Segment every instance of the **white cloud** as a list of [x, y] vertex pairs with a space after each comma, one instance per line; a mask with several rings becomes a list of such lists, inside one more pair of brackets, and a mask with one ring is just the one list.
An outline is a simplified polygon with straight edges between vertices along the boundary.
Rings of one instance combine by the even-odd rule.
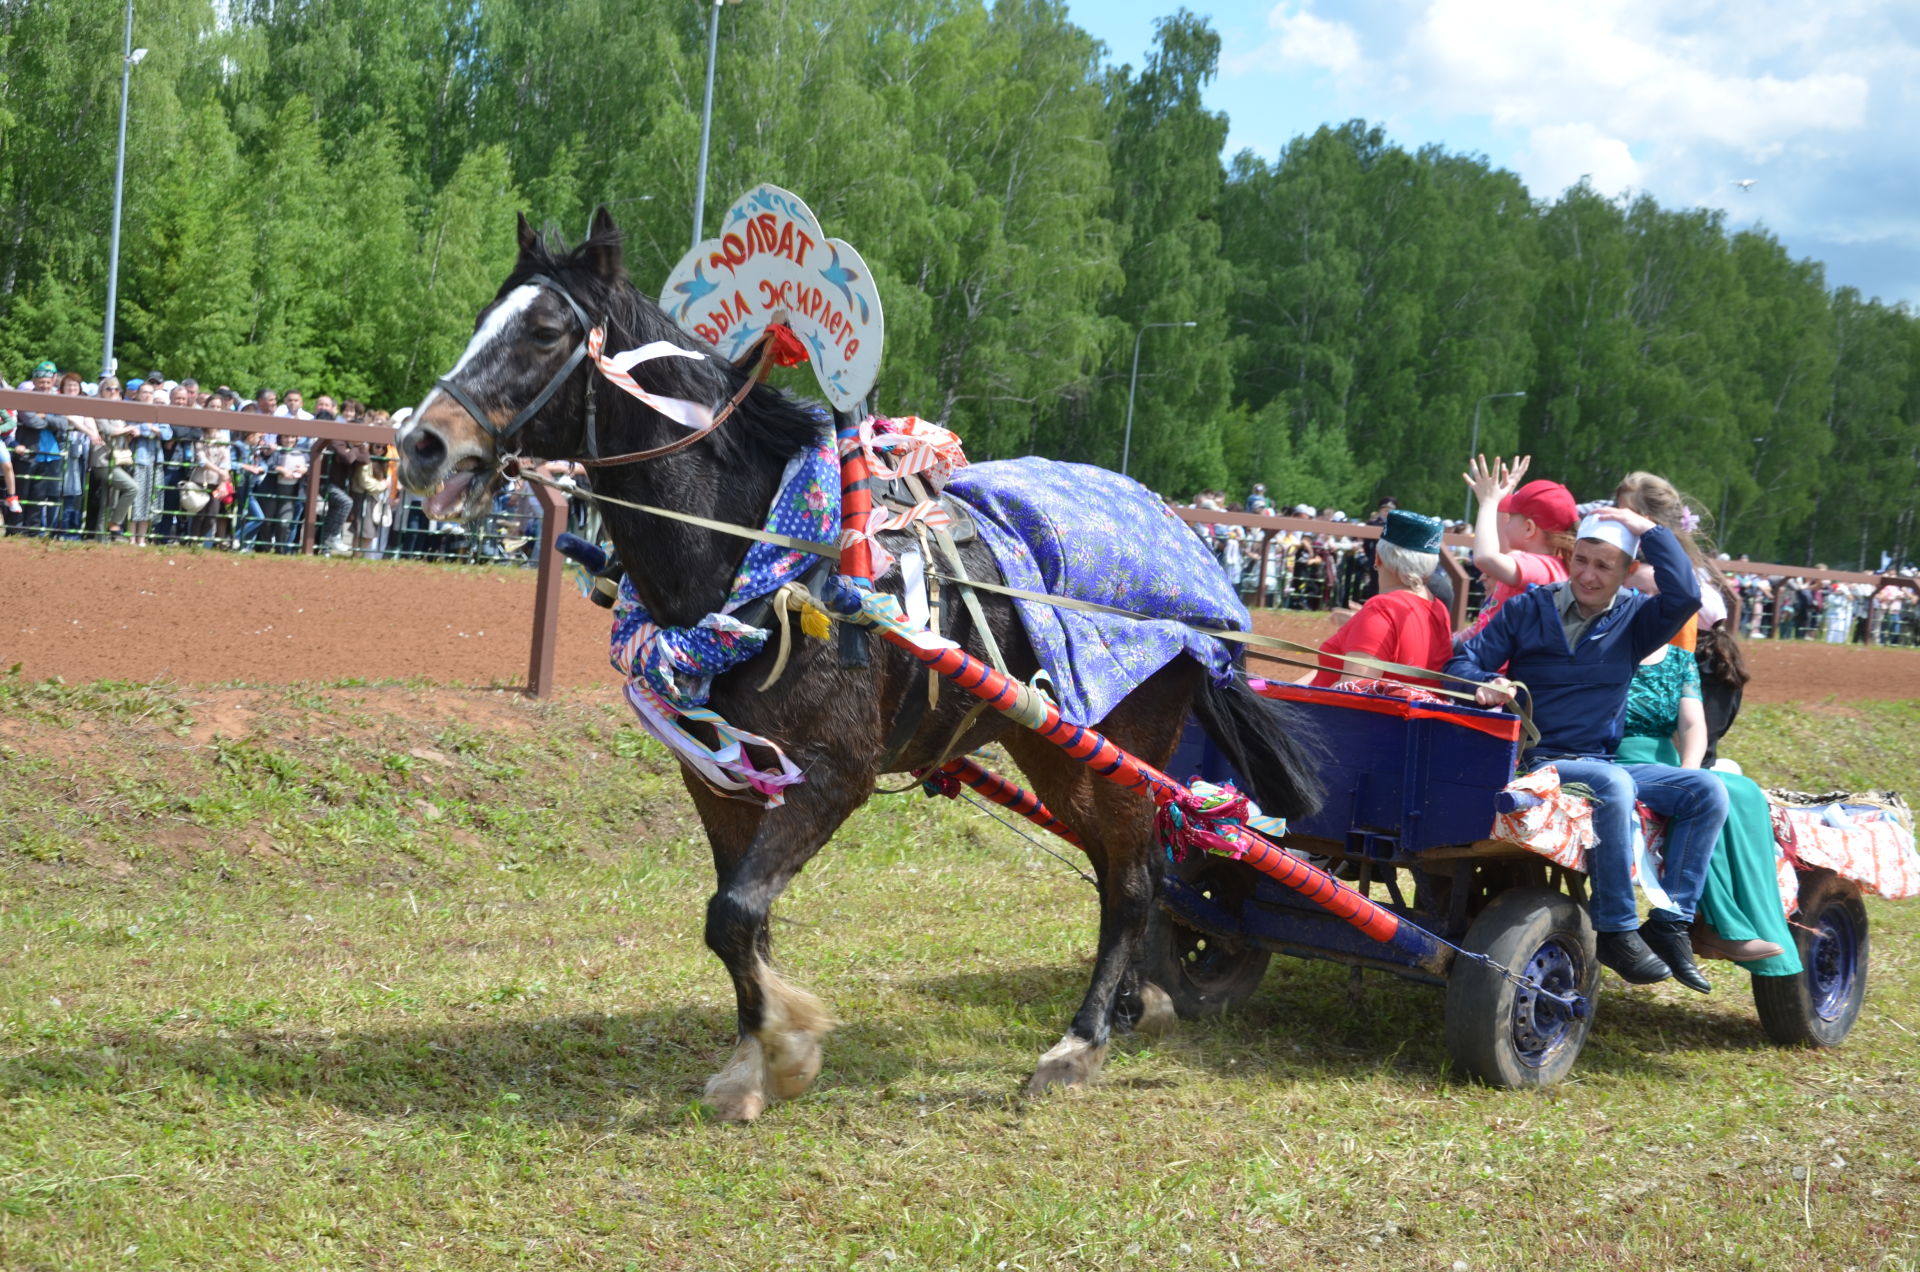
[[1643, 186], [1641, 168], [1624, 140], [1606, 135], [1589, 123], [1546, 125], [1533, 129], [1517, 166], [1535, 196], [1550, 198], [1587, 177], [1596, 191], [1610, 197]]
[[1229, 54], [1222, 60], [1228, 74], [1313, 67], [1340, 75], [1354, 69], [1361, 61], [1360, 41], [1354, 29], [1343, 22], [1326, 20], [1312, 13], [1309, 3], [1294, 4], [1291, 0], [1282, 0], [1267, 14], [1268, 37], [1251, 50], [1241, 54]]
[[1397, 53], [1438, 109], [1487, 114], [1497, 126], [1529, 129], [1585, 125], [1644, 145], [1714, 144], [1757, 156], [1795, 136], [1858, 130], [1865, 124], [1869, 87], [1863, 75], [1838, 69], [1781, 74], [1753, 64], [1745, 51], [1696, 34], [1681, 35], [1661, 25], [1658, 8], [1628, 0], [1431, 0]]

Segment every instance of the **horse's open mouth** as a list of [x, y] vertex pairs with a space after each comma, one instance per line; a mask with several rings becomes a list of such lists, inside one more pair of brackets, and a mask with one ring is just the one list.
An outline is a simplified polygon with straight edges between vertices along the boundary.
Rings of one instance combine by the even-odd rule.
[[458, 520], [469, 519], [459, 514], [463, 506], [476, 502], [485, 485], [482, 481], [479, 489], [475, 490], [476, 480], [486, 475], [478, 459], [470, 457], [460, 461], [460, 465], [425, 501], [425, 512], [429, 518], [437, 520]]

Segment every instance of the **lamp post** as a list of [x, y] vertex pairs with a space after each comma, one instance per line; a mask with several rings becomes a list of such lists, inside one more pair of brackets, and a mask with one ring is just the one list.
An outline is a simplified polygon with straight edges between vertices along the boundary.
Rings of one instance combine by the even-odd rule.
[[109, 276], [104, 325], [102, 377], [112, 375], [117, 367], [113, 353], [117, 302], [117, 277], [124, 178], [124, 162], [126, 142], [131, 69], [144, 59], [148, 49], [133, 49], [131, 42], [131, 26], [133, 18], [133, 0], [128, 0], [125, 19], [122, 97], [119, 121], [111, 231]]
[[1127, 474], [1130, 455], [1130, 445], [1141, 342], [1146, 330], [1157, 328], [1170, 328], [1177, 327], [1192, 328], [1198, 325], [1195, 321], [1146, 323], [1137, 332], [1134, 348], [1124, 435], [1122, 462], [1120, 471], [1123, 476]]
[[[1525, 391], [1484, 394], [1476, 401], [1473, 418], [1469, 452], [1469, 465], [1478, 451], [1478, 436], [1481, 409], [1486, 401], [1501, 398], [1523, 398], [1527, 395]], [[1466, 500], [1463, 521], [1471, 525], [1473, 521], [1472, 498], [1470, 492]]]
[[719, 17], [722, 4], [738, 4], [742, 0], [712, 0], [709, 30], [708, 53], [697, 174], [696, 196], [691, 246], [697, 248], [701, 242], [712, 109]]

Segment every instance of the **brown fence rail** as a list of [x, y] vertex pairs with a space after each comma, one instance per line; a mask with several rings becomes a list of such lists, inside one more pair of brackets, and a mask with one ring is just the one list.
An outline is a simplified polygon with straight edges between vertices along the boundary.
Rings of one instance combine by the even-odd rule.
[[[1288, 594], [1273, 595], [1275, 549], [1294, 549], [1281, 536], [1294, 534], [1331, 539], [1377, 539], [1381, 528], [1360, 523], [1177, 507], [1172, 511], [1191, 525], [1240, 527], [1245, 533], [1242, 551], [1257, 561], [1254, 586], [1247, 592], [1255, 607], [1300, 602], [1308, 608], [1329, 609], [1362, 576], [1355, 548], [1339, 555], [1331, 595], [1322, 581], [1306, 580], [1296, 592], [1291, 573], [1277, 573]], [[109, 407], [111, 419], [248, 432], [285, 432], [314, 439], [306, 481], [306, 497], [299, 538], [299, 552], [313, 552], [324, 446], [331, 440], [389, 445], [396, 435], [393, 427], [118, 400]], [[1865, 597], [1863, 643], [1914, 643], [1920, 636], [1920, 580], [1900, 575], [1830, 570], [1742, 560], [1722, 563], [1731, 574], [1773, 580], [1789, 579], [1872, 585], [1875, 593]], [[563, 565], [553, 547], [568, 518], [569, 500], [558, 491], [535, 485], [533, 492], [541, 510], [534, 620], [528, 668], [528, 690], [538, 697], [552, 692]], [[1769, 596], [1744, 598], [1743, 634], [1800, 634], [1806, 626], [1804, 609], [1790, 610], [1780, 603], [1779, 588], [1769, 584]], [[92, 416], [98, 400], [17, 390], [0, 390], [0, 409]], [[1447, 534], [1441, 560], [1454, 584], [1453, 620], [1457, 631], [1468, 621], [1471, 579], [1461, 560], [1472, 548], [1471, 535]], [[1877, 601], [1877, 592], [1889, 584], [1914, 593], [1908, 607], [1889, 611]]]

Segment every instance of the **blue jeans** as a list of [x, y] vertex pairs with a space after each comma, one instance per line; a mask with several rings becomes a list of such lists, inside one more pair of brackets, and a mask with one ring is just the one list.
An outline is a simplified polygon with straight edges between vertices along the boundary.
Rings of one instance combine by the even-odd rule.
[[1729, 808], [1724, 785], [1712, 773], [1657, 764], [1634, 765], [1631, 770], [1605, 759], [1537, 757], [1531, 766], [1555, 765], [1562, 782], [1583, 784], [1595, 792], [1594, 818], [1598, 841], [1587, 859], [1591, 892], [1590, 913], [1596, 932], [1624, 932], [1640, 926], [1632, 876], [1632, 837], [1635, 797], [1668, 820], [1660, 881], [1675, 909], [1662, 915], [1691, 922]]

